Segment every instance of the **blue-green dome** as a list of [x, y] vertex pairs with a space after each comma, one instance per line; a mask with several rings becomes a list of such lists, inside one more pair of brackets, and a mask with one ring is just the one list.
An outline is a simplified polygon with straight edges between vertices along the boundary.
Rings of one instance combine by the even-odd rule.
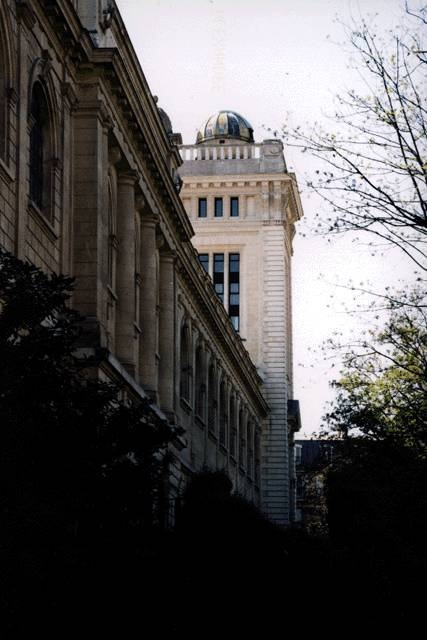
[[233, 111], [222, 110], [208, 119], [206, 123], [199, 131], [197, 135], [196, 144], [207, 142], [218, 139], [226, 139], [239, 140], [250, 143], [254, 142], [253, 135], [253, 129], [249, 122], [239, 114]]

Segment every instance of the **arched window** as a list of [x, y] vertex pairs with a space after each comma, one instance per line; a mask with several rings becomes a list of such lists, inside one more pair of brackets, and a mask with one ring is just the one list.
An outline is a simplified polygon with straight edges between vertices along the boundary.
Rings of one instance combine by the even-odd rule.
[[250, 420], [248, 420], [246, 431], [247, 435], [246, 437], [247, 447], [247, 460], [246, 464], [248, 477], [253, 477], [253, 458], [254, 454], [253, 447], [253, 429], [252, 424]]
[[205, 418], [205, 409], [206, 387], [204, 369], [204, 363], [203, 350], [201, 346], [198, 346], [196, 352], [196, 360], [195, 383], [195, 409], [196, 413], [203, 421]]
[[243, 410], [240, 410], [239, 415], [239, 464], [243, 469], [246, 465], [246, 434], [244, 420], [244, 414]]
[[229, 445], [230, 455], [234, 457], [236, 456], [236, 444], [237, 436], [236, 417], [235, 404], [236, 400], [234, 395], [231, 395], [230, 400], [230, 409], [229, 413], [230, 419], [230, 432], [229, 430], [230, 440]]
[[219, 441], [222, 446], [226, 447], [227, 437], [228, 411], [227, 394], [225, 381], [224, 380], [221, 382], [220, 393], [220, 413], [219, 436]]
[[33, 87], [31, 96], [30, 119], [30, 160], [29, 164], [30, 192], [30, 198], [33, 204], [49, 218], [51, 214], [51, 163], [52, 157], [51, 146], [51, 133], [49, 113], [46, 98], [42, 86], [40, 82], [36, 82]]
[[189, 402], [190, 400], [190, 392], [191, 374], [192, 372], [191, 365], [190, 338], [188, 326], [184, 325], [181, 331], [180, 358], [181, 375], [180, 384], [180, 396]]
[[215, 369], [212, 363], [209, 368], [208, 375], [208, 427], [211, 432], [214, 433], [216, 432], [216, 410], [217, 406], [216, 391], [216, 382]]

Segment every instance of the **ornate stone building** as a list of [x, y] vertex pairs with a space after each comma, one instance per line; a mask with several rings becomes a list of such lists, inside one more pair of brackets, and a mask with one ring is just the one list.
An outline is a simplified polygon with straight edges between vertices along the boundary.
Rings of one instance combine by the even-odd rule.
[[0, 7], [0, 246], [46, 270], [71, 274], [77, 279], [72, 304], [85, 316], [85, 350], [103, 355], [99, 376], [118, 381], [129, 398], [152, 398], [153, 409], [184, 428], [185, 434], [171, 446], [169, 489], [171, 509], [189, 474], [203, 468], [226, 469], [238, 491], [259, 505], [261, 501], [260, 442], [268, 410], [262, 391], [262, 381], [239, 334], [235, 330], [191, 242], [193, 230], [179, 195], [180, 179], [177, 172], [181, 159], [175, 143], [180, 141], [165, 113], [159, 110], [147, 84], [117, 8], [112, 0], [2, 0]]
[[233, 111], [221, 111], [209, 119], [199, 132], [195, 145], [181, 145], [180, 150], [184, 162], [179, 171], [183, 179], [182, 198], [195, 232], [193, 242], [199, 253], [199, 257], [228, 313], [236, 331], [244, 341], [263, 381], [270, 414], [262, 435], [262, 505], [269, 517], [281, 525], [293, 519], [295, 511], [295, 474], [293, 448], [293, 435], [300, 425], [298, 402], [293, 399], [292, 354], [291, 257], [295, 222], [303, 215], [295, 175], [287, 171], [281, 142], [276, 139], [255, 143], [251, 126], [243, 117]]

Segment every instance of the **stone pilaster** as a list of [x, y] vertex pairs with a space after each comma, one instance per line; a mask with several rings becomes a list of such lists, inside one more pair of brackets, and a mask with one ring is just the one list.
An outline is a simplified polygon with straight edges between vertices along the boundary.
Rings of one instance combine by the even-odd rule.
[[284, 237], [283, 226], [274, 224], [264, 224], [263, 233], [263, 245], [264, 249], [263, 302], [264, 315], [263, 324], [263, 360], [265, 368], [268, 373], [265, 383], [265, 391], [271, 411], [268, 428], [262, 432], [262, 454], [264, 463], [262, 467], [262, 486], [264, 510], [271, 519], [281, 525], [286, 525], [289, 520], [289, 473], [287, 407], [288, 394], [287, 381], [287, 338], [286, 315], [287, 298], [285, 274]]
[[132, 171], [119, 173], [118, 178], [117, 205], [117, 235], [118, 245], [117, 268], [117, 294], [118, 298], [116, 316], [116, 340], [115, 344], [116, 354], [118, 358], [129, 373], [134, 377], [136, 369], [135, 302], [135, 186], [137, 174]]
[[74, 142], [73, 153], [74, 160], [73, 173], [74, 178], [73, 185], [73, 271], [77, 282], [73, 296], [73, 306], [84, 315], [85, 337], [90, 344], [101, 343], [104, 347], [106, 343], [104, 336], [106, 323], [103, 301], [102, 280], [102, 256], [104, 249], [100, 240], [103, 236], [103, 215], [108, 205], [105, 185], [108, 179], [108, 132], [111, 124], [103, 104], [90, 98], [97, 97], [96, 87], [87, 89], [87, 97], [81, 98], [78, 109], [73, 113], [73, 138]]
[[174, 396], [175, 382], [174, 378], [175, 366], [174, 358], [176, 349], [175, 346], [175, 272], [174, 268], [175, 260], [175, 253], [163, 249], [160, 253], [159, 304], [160, 308], [159, 323], [159, 350], [160, 360], [158, 385], [160, 405], [163, 411], [172, 418], [175, 407], [175, 400]]
[[158, 221], [158, 216], [145, 208], [141, 213], [141, 251], [140, 255], [141, 275], [140, 325], [142, 330], [140, 342], [139, 365], [139, 372], [141, 384], [155, 399], [157, 392], [157, 372], [156, 355], [157, 333], [157, 292], [158, 288], [157, 277], [156, 250], [156, 228]]

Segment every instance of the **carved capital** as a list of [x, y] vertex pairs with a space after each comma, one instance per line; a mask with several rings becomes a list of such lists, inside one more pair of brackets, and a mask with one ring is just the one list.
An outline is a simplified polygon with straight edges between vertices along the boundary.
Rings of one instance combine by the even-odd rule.
[[176, 262], [177, 256], [176, 252], [172, 250], [170, 250], [165, 244], [160, 250], [159, 252], [160, 262], [164, 263], [168, 262], [173, 264]]
[[118, 183], [121, 184], [127, 184], [130, 186], [134, 186], [138, 181], [139, 177], [139, 173], [135, 170], [121, 170], [118, 174]]
[[141, 213], [141, 226], [156, 226], [159, 221], [159, 215], [155, 212], [150, 209], [144, 209]]

